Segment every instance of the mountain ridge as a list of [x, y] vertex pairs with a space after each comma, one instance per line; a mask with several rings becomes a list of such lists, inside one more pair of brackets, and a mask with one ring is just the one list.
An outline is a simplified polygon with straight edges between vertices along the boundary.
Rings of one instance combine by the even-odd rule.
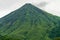
[[[59, 25], [60, 25], [59, 21], [60, 23], [60, 18], [56, 16], [54, 16], [38, 8], [31, 4], [25, 4], [25, 5], [18, 9], [14, 11], [2, 18], [1, 18], [0, 22], [1, 20], [0, 25], [0, 35], [2, 35], [4, 39], [8, 40], [6, 39], [13, 40], [51, 40], [55, 38], [51, 38], [51, 35], [49, 34], [50, 32], [53, 36], [54, 32], [53, 35], [51, 32], [53, 28], [59, 27], [58, 28], [60, 27]], [[49, 37], [49, 35], [50, 35], [50, 36]], [[54, 37], [55, 37], [55, 36], [54, 35]]]

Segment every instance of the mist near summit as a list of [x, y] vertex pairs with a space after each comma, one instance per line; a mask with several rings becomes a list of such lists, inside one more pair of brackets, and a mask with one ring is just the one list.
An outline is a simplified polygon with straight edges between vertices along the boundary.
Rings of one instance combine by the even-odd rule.
[[0, 0], [0, 18], [3, 17], [13, 11], [19, 8], [25, 4], [26, 3], [30, 3], [38, 7], [38, 8], [42, 8], [41, 9], [46, 11], [54, 15], [60, 16], [59, 12], [60, 14], [60, 7], [59, 9], [60, 5], [59, 7], [60, 1], [60, 0], [32, 0], [34, 1], [30, 0]]

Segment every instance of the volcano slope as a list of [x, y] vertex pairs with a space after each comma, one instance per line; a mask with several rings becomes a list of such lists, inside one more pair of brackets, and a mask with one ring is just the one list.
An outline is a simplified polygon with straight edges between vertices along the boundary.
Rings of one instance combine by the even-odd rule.
[[[0, 19], [0, 40], [55, 40], [55, 37], [57, 40], [60, 36], [60, 30], [59, 32], [60, 28], [59, 30], [60, 26], [60, 17], [58, 17], [54, 15], [48, 13], [38, 8], [31, 4], [27, 4], [29, 3], [26, 4], [20, 8], [14, 11]], [[57, 37], [58, 37], [58, 38], [57, 39]]]

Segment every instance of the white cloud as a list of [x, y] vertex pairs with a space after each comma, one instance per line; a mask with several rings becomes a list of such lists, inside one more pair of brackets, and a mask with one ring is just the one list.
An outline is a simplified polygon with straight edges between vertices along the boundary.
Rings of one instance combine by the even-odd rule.
[[60, 16], [60, 0], [56, 0], [47, 5], [44, 9], [49, 12], [55, 15]]
[[[60, 8], [59, 3], [60, 5], [60, 0], [0, 0], [0, 18], [6, 15], [12, 11], [20, 7], [26, 3], [31, 3], [38, 7], [43, 9], [54, 14], [54, 11], [56, 11], [58, 13], [55, 15], [60, 15], [58, 12], [59, 12], [60, 12], [59, 6]], [[46, 4], [46, 8], [45, 6]], [[51, 10], [55, 10], [53, 11]]]
[[12, 11], [10, 10], [1, 10], [0, 13], [0, 18], [10, 13]]
[[41, 1], [45, 1], [43, 0], [0, 0], [0, 17], [2, 17], [6, 15], [10, 12], [22, 6], [23, 4], [28, 3], [37, 4], [41, 2]]

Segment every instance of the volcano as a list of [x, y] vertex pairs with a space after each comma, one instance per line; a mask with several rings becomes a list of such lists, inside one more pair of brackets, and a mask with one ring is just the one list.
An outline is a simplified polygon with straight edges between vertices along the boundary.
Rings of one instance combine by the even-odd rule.
[[[54, 38], [56, 38], [56, 37], [60, 37], [59, 35], [60, 35], [59, 27], [60, 28], [60, 17], [57, 17], [58, 16], [53, 15], [38, 8], [37, 7], [31, 4], [28, 3], [23, 6], [21, 8], [19, 8], [18, 9], [5, 16], [0, 19], [0, 34], [1, 35], [0, 38], [1, 40], [53, 40]], [[55, 29], [57, 29], [55, 30]], [[57, 30], [57, 31], [56, 31]]]

